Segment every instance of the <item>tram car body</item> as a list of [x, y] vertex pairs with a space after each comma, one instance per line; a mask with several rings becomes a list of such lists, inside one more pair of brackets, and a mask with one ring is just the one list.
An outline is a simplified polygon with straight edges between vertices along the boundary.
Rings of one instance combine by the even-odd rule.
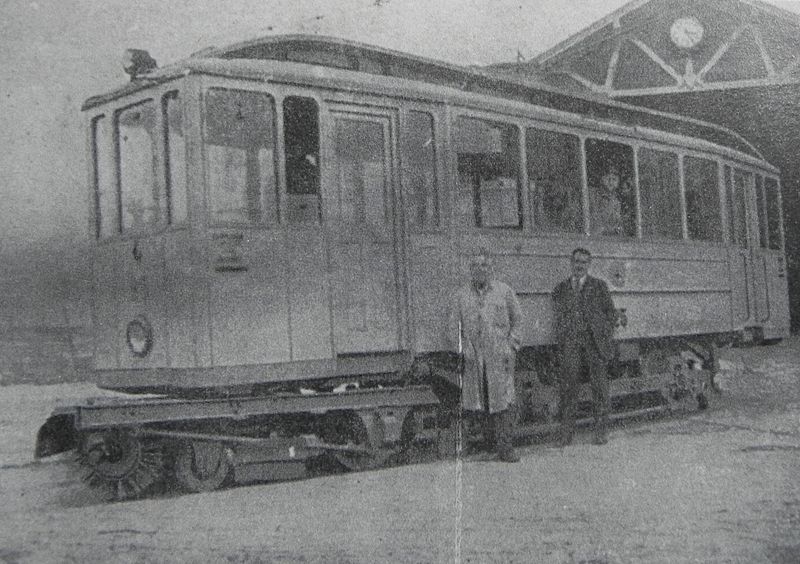
[[[493, 256], [496, 274], [516, 291], [524, 312], [518, 379], [521, 423], [552, 419], [557, 409], [553, 384], [555, 359], [551, 322], [551, 290], [568, 272], [571, 249], [584, 246], [594, 254], [593, 274], [608, 281], [619, 315], [620, 361], [612, 389], [618, 395], [650, 389], [661, 390], [671, 403], [686, 394], [696, 399], [713, 371], [713, 348], [723, 343], [781, 339], [789, 330], [779, 172], [740, 136], [711, 124], [574, 94], [488, 70], [465, 68], [337, 39], [280, 35], [202, 52], [174, 65], [146, 69], [124, 87], [86, 101], [94, 297], [95, 373], [98, 386], [126, 392], [164, 394], [167, 399], [86, 403], [56, 412], [40, 431], [37, 455], [78, 448], [94, 475], [122, 490], [138, 490], [148, 455], [157, 467], [164, 456], [136, 438], [179, 442], [184, 480], [198, 490], [208, 485], [185, 469], [204, 447], [218, 460], [245, 456], [229, 446], [272, 439], [311, 452], [339, 447], [351, 461], [368, 448], [397, 443], [410, 428], [423, 435], [459, 380], [447, 323], [452, 294], [468, 279], [468, 257], [481, 246]], [[616, 169], [620, 222], [608, 230], [596, 213], [608, 168]], [[131, 449], [140, 469], [134, 478], [121, 470]], [[323, 427], [346, 429], [332, 438]]]

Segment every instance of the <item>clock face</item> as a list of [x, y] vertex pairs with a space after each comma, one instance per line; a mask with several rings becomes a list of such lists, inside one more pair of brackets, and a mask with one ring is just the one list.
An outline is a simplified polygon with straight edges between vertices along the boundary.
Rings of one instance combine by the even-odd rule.
[[704, 29], [701, 23], [695, 17], [684, 17], [674, 21], [670, 29], [670, 37], [673, 43], [678, 47], [684, 49], [688, 49], [694, 47], [702, 40], [704, 33]]

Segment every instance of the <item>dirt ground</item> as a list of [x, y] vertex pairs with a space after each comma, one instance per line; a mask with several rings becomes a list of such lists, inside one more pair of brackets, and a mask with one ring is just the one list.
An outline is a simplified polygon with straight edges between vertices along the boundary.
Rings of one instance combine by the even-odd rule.
[[65, 455], [36, 463], [31, 459], [36, 431], [58, 400], [64, 403], [100, 392], [86, 384], [0, 386], [0, 561], [7, 563], [116, 562], [365, 562], [553, 562], [557, 563], [680, 562], [800, 562], [800, 338], [779, 345], [725, 351], [721, 383], [725, 390], [708, 411], [615, 425], [607, 446], [593, 446], [585, 433], [568, 449], [555, 448], [545, 441], [520, 447], [520, 464], [473, 460], [429, 462], [360, 473], [323, 475], [301, 481], [236, 487], [207, 494], [181, 495], [168, 492], [143, 500], [107, 503], [80, 481]]

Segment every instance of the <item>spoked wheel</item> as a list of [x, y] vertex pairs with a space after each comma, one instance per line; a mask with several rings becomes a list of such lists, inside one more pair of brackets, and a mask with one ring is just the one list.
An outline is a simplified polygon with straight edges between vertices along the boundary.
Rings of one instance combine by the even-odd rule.
[[231, 471], [232, 465], [230, 458], [224, 446], [220, 443], [201, 441], [191, 441], [182, 443], [179, 448], [175, 460], [175, 476], [178, 483], [181, 487], [190, 492], [214, 491], [224, 484]]
[[353, 471], [360, 471], [378, 468], [384, 465], [392, 454], [394, 454], [394, 450], [382, 447], [380, 433], [373, 430], [372, 437], [362, 417], [353, 412], [331, 415], [325, 421], [323, 438], [328, 442], [346, 447], [354, 447], [353, 451], [341, 450], [332, 451], [333, 458], [346, 469]]
[[138, 496], [163, 475], [163, 452], [158, 442], [142, 440], [129, 430], [115, 429], [109, 431], [92, 433], [83, 438], [78, 453], [79, 464], [86, 469], [84, 478], [90, 485], [108, 488], [116, 499], [120, 500]]

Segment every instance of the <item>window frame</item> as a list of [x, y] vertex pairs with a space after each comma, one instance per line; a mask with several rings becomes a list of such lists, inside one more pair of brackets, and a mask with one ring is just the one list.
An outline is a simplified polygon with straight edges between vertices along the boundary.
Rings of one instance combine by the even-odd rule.
[[[528, 208], [529, 206], [526, 187], [528, 182], [524, 147], [525, 139], [524, 133], [526, 120], [507, 113], [482, 111], [463, 106], [451, 105], [448, 122], [448, 144], [451, 160], [450, 167], [452, 179], [450, 183], [452, 208], [453, 227], [458, 231], [476, 232], [485, 234], [494, 233], [506, 235], [529, 236], [531, 228]], [[461, 222], [458, 210], [459, 187], [457, 137], [458, 121], [463, 118], [475, 120], [497, 125], [502, 125], [515, 128], [516, 132], [517, 154], [517, 205], [520, 222], [519, 226], [477, 226], [474, 222], [466, 225]], [[473, 215], [475, 210], [473, 202]]]
[[[166, 193], [164, 163], [163, 126], [159, 100], [161, 95], [161, 91], [155, 91], [149, 96], [136, 99], [114, 109], [113, 114], [113, 121], [114, 153], [116, 176], [118, 226], [120, 237], [125, 238], [139, 238], [160, 233], [168, 229], [167, 206], [168, 206]], [[134, 107], [146, 104], [148, 102], [152, 102], [153, 106], [155, 132], [152, 147], [152, 157], [154, 165], [153, 176], [153, 187], [158, 187], [159, 215], [157, 224], [151, 228], [143, 229], [125, 229], [123, 222], [124, 215], [123, 207], [122, 164], [119, 118], [122, 113]]]
[[[779, 247], [774, 249], [771, 245], [771, 236], [768, 240], [767, 247], [762, 250], [767, 252], [784, 254], [786, 247], [785, 243], [786, 241], [784, 221], [784, 213], [782, 187], [780, 176], [764, 173], [764, 194], [766, 200], [767, 198], [767, 180], [772, 180], [775, 184], [775, 195], [778, 208], [778, 225]], [[769, 210], [768, 199], [765, 203], [765, 208], [767, 215], [767, 223], [769, 223]], [[769, 231], [769, 226], [765, 228]]]
[[[641, 144], [636, 147], [636, 160], [637, 230], [639, 239], [649, 241], [682, 242], [687, 240], [687, 223], [685, 195], [685, 182], [683, 161], [684, 155], [670, 146], [653, 146]], [[640, 153], [644, 151], [667, 154], [675, 157], [677, 177], [679, 223], [679, 237], [669, 237], [662, 234], [646, 234], [642, 201], [641, 169], [642, 163]]]
[[[725, 163], [717, 154], [704, 152], [683, 150], [679, 153], [681, 165], [681, 192], [684, 205], [684, 220], [685, 224], [684, 237], [684, 242], [688, 244], [701, 245], [726, 245], [728, 240], [726, 203], [724, 196], [725, 185], [722, 181]], [[694, 239], [689, 232], [688, 206], [686, 200], [686, 161], [689, 158], [715, 163], [716, 173], [716, 187], [717, 217], [719, 221], [719, 239], [715, 240], [701, 239]]]
[[[91, 153], [91, 169], [92, 197], [93, 201], [91, 210], [92, 222], [93, 240], [100, 243], [117, 238], [121, 236], [119, 183], [117, 179], [118, 173], [118, 167], [116, 161], [116, 139], [114, 127], [113, 109], [111, 112], [105, 111], [93, 115], [89, 120], [89, 141]], [[108, 139], [104, 140], [110, 145], [105, 149], [109, 152], [111, 166], [110, 175], [110, 189], [113, 199], [114, 218], [110, 234], [103, 236], [102, 229], [103, 214], [100, 203], [100, 192], [99, 173], [97, 124], [104, 119], [110, 128]]]
[[[314, 226], [320, 227], [324, 222], [323, 212], [324, 152], [324, 140], [325, 122], [328, 118], [324, 100], [317, 92], [282, 88], [285, 85], [275, 85], [275, 89], [266, 92], [271, 94], [276, 103], [277, 167], [276, 170], [278, 186], [277, 191], [277, 204], [278, 216], [277, 225], [282, 227], [307, 228]], [[315, 221], [302, 222], [298, 221], [289, 221], [289, 202], [287, 162], [286, 154], [285, 102], [287, 98], [306, 98], [315, 102], [317, 111], [317, 179], [318, 183], [317, 198], [318, 213]]]
[[[161, 126], [161, 147], [163, 178], [167, 210], [167, 229], [184, 229], [192, 222], [191, 187], [192, 183], [190, 177], [192, 167], [190, 161], [191, 152], [190, 148], [191, 138], [187, 133], [190, 129], [187, 117], [187, 88], [173, 88], [168, 89], [159, 95], [160, 107], [159, 118]], [[186, 216], [180, 221], [174, 221], [174, 200], [171, 173], [171, 164], [169, 137], [170, 130], [169, 126], [167, 102], [172, 95], [177, 95], [177, 99], [180, 100], [180, 110], [183, 130], [184, 146], [184, 164], [185, 192], [184, 197], [186, 209]]]
[[[577, 238], [584, 237], [588, 231], [587, 206], [587, 193], [585, 147], [586, 134], [583, 130], [564, 127], [557, 127], [548, 122], [532, 121], [523, 125], [523, 145], [522, 150], [523, 154], [525, 178], [526, 185], [522, 189], [527, 193], [527, 210], [526, 221], [531, 232], [538, 237], [571, 238]], [[534, 207], [537, 203], [530, 192], [530, 177], [528, 167], [529, 157], [527, 149], [528, 133], [530, 129], [549, 133], [574, 137], [577, 142], [577, 156], [579, 164], [579, 168], [577, 172], [580, 189], [580, 204], [581, 230], [572, 232], [548, 231], [540, 228], [537, 222]]]
[[[585, 231], [587, 237], [606, 240], [625, 241], [642, 241], [641, 216], [641, 205], [639, 181], [639, 167], [638, 158], [639, 148], [645, 145], [638, 139], [612, 135], [603, 135], [601, 131], [590, 131], [583, 138], [582, 143], [585, 201], [584, 199]], [[592, 213], [587, 152], [587, 145], [589, 140], [593, 140], [606, 143], [612, 143], [631, 147], [631, 179], [634, 196], [634, 211], [635, 231], [634, 235], [605, 235], [592, 233], [591, 218]], [[656, 143], [648, 148], [659, 148], [660, 144]]]
[[[402, 208], [404, 229], [409, 233], [418, 234], [430, 233], [435, 234], [442, 233], [449, 224], [450, 197], [447, 176], [443, 162], [447, 149], [443, 141], [447, 137], [443, 125], [447, 120], [442, 115], [441, 108], [433, 104], [429, 105], [413, 103], [405, 103], [400, 106], [400, 111], [397, 142], [397, 153], [399, 160], [400, 201], [397, 206]], [[409, 195], [403, 172], [405, 153], [405, 133], [411, 112], [426, 114], [431, 117], [431, 123], [433, 135], [433, 164], [435, 175], [435, 187], [438, 210], [438, 222], [436, 226], [426, 225], [412, 225], [409, 220], [409, 209], [407, 199]]]
[[[278, 96], [274, 89], [262, 88], [250, 81], [211, 80], [203, 82], [200, 88], [199, 108], [200, 112], [200, 124], [198, 140], [200, 160], [198, 164], [202, 181], [205, 205], [205, 225], [212, 229], [259, 230], [275, 230], [281, 228], [284, 224], [285, 211], [283, 207], [286, 195], [285, 190], [285, 159], [282, 135], [283, 131], [282, 108], [283, 98], [291, 95]], [[264, 95], [271, 101], [273, 113], [272, 127], [273, 167], [275, 185], [274, 190], [274, 203], [275, 217], [274, 221], [244, 222], [218, 222], [213, 220], [213, 212], [211, 202], [211, 187], [208, 176], [207, 128], [208, 124], [207, 101], [210, 90], [240, 91]], [[261, 193], [262, 199], [267, 194]]]

